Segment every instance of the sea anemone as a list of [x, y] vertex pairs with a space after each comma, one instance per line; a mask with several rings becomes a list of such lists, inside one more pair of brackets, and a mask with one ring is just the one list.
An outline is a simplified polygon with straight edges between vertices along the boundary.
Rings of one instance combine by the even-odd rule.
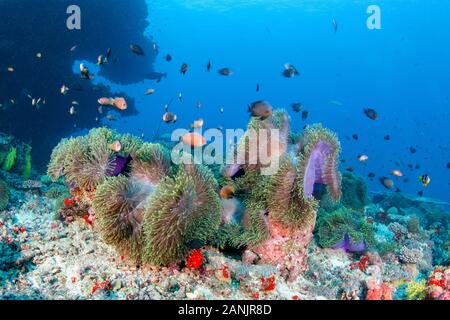
[[[263, 169], [267, 169], [274, 165], [276, 172], [278, 162], [283, 158], [287, 151], [290, 132], [290, 118], [285, 110], [280, 109], [275, 111], [273, 115], [263, 120], [252, 117], [248, 125], [248, 129], [240, 140], [237, 145], [235, 156], [237, 163], [231, 164], [222, 168], [222, 174], [223, 178], [226, 183], [232, 183], [235, 187], [237, 194], [242, 194], [250, 192], [255, 189], [255, 185], [263, 185], [259, 182], [264, 179]], [[266, 130], [266, 134], [262, 134], [262, 130]], [[261, 159], [263, 155], [267, 159]]]
[[[251, 118], [247, 130], [244, 135], [238, 143], [237, 148], [237, 155], [239, 160], [243, 160], [242, 168], [246, 171], [260, 171], [261, 168], [265, 168], [275, 161], [282, 157], [287, 151], [290, 128], [290, 118], [288, 114], [285, 110], [279, 109], [274, 112], [271, 116], [263, 120], [256, 118]], [[263, 156], [268, 158], [266, 159], [260, 158]]]
[[243, 231], [241, 235], [232, 239], [232, 242], [239, 247], [244, 246], [257, 246], [262, 244], [266, 241], [271, 238], [269, 222], [269, 213], [264, 207], [264, 205], [255, 203], [251, 205], [248, 204], [242, 221]]
[[134, 160], [131, 166], [131, 171], [130, 175], [132, 180], [144, 181], [149, 184], [155, 185], [165, 176], [171, 174], [171, 165], [170, 152], [163, 146], [159, 144], [148, 143], [144, 143], [135, 152]]
[[360, 252], [364, 251], [370, 246], [375, 245], [374, 232], [372, 225], [366, 222], [363, 216], [359, 213], [343, 207], [342, 207], [330, 213], [319, 210], [319, 216], [316, 227], [319, 243], [323, 247], [329, 247], [337, 249], [342, 249], [349, 252]]
[[9, 200], [9, 193], [8, 186], [6, 182], [0, 179], [0, 211], [5, 209], [7, 207]]
[[217, 193], [218, 186], [212, 173], [204, 166], [186, 165], [178, 171], [174, 178], [166, 177], [159, 183], [155, 193], [150, 199], [145, 208], [145, 213], [143, 229], [145, 237], [143, 255], [143, 261], [155, 265], [165, 265], [185, 259], [189, 251], [191, 245], [194, 241], [205, 242], [212, 237], [218, 228], [221, 220], [220, 200]]
[[341, 177], [337, 167], [338, 158], [340, 153], [340, 144], [335, 134], [329, 130], [322, 127], [319, 123], [318, 125], [308, 126], [304, 131], [300, 143], [300, 153], [298, 157], [298, 164], [301, 192], [305, 198], [312, 198], [316, 187], [322, 185], [326, 185], [329, 193], [332, 197], [334, 201], [339, 202], [341, 195]]
[[116, 247], [121, 254], [129, 257], [138, 262], [140, 261], [142, 250], [142, 228], [144, 213], [144, 207], [160, 180], [169, 173], [171, 164], [168, 150], [157, 144], [143, 143], [130, 137], [121, 138], [121, 143], [125, 151], [133, 154], [135, 158], [131, 165], [130, 177], [120, 174], [116, 177], [107, 178], [102, 184], [98, 186], [94, 196], [93, 208], [99, 223], [100, 231], [105, 242]]
[[219, 227], [209, 242], [214, 246], [221, 249], [225, 249], [227, 247], [238, 248], [244, 245], [244, 242], [242, 236], [244, 231], [242, 226], [240, 224], [232, 222], [233, 223], [224, 224]]
[[300, 169], [294, 165], [290, 157], [286, 156], [282, 161], [278, 171], [270, 180], [267, 205], [272, 218], [275, 222], [280, 223], [293, 229], [309, 228], [315, 224], [318, 201], [312, 197], [305, 197], [302, 191], [302, 179], [299, 173]]
[[70, 150], [69, 144], [73, 145], [77, 144], [76, 139], [62, 139], [57, 146], [53, 149], [47, 169], [47, 174], [53, 182], [55, 182], [64, 175], [65, 162]]
[[121, 165], [116, 162], [116, 157], [113, 157], [110, 149], [106, 141], [98, 140], [100, 141], [90, 143], [86, 146], [80, 146], [80, 150], [85, 150], [80, 158], [71, 158], [66, 161], [65, 174], [65, 181], [72, 187], [76, 187], [85, 190], [93, 190], [109, 176], [114, 176], [116, 165]]
[[101, 235], [106, 244], [112, 245], [118, 250], [120, 254], [125, 255], [136, 261], [140, 260], [142, 249], [142, 229], [144, 205], [153, 191], [153, 187], [147, 184], [130, 180], [124, 175], [108, 178], [96, 189], [92, 207], [95, 213]]
[[[67, 184], [72, 188], [78, 188], [82, 190], [92, 191], [108, 177], [115, 176], [125, 172], [129, 169], [129, 165], [132, 159], [131, 155], [136, 153], [142, 144], [140, 140], [129, 135], [120, 135], [107, 128], [97, 128], [91, 130], [87, 136], [65, 139], [62, 140], [53, 151], [50, 162], [48, 166], [48, 175], [55, 181], [62, 177], [64, 177]], [[116, 140], [121, 142], [122, 149], [118, 152], [114, 151], [110, 146]]]
[[118, 135], [114, 138], [119, 141], [120, 141], [122, 148], [120, 154], [125, 155], [130, 155], [133, 159], [137, 157], [137, 152], [143, 147], [144, 143], [142, 140], [130, 134], [120, 134], [122, 135]]

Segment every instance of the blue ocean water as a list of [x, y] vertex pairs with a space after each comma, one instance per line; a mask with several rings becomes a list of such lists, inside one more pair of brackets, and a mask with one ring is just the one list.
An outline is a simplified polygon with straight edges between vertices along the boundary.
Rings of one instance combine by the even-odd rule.
[[[107, 5], [80, 2], [83, 18], [81, 31], [65, 31], [61, 42], [79, 45], [70, 60], [73, 72], [68, 64], [58, 70], [59, 74], [70, 73], [78, 78], [78, 65], [83, 60], [96, 75], [92, 85], [102, 83], [110, 86], [112, 92], [123, 92], [133, 100], [133, 112], [122, 117], [116, 111], [119, 120], [112, 122], [100, 117], [100, 122], [120, 131], [143, 135], [150, 141], [157, 133], [169, 133], [176, 128], [187, 128], [195, 119], [204, 118], [206, 128], [245, 128], [248, 121], [247, 105], [256, 100], [267, 99], [274, 107], [287, 108], [291, 114], [293, 130], [301, 130], [305, 124], [320, 123], [338, 133], [343, 149], [341, 171], [351, 166], [355, 174], [365, 177], [370, 173], [391, 178], [402, 192], [414, 194], [424, 189], [417, 178], [426, 172], [431, 178], [431, 183], [424, 191], [424, 196], [450, 200], [450, 170], [446, 167], [450, 160], [450, 136], [446, 130], [450, 122], [449, 99], [450, 77], [450, 30], [446, 27], [450, 5], [449, 1], [300, 1], [176, 0], [128, 1], [116, 0]], [[47, 149], [41, 158], [48, 159], [50, 149], [64, 136], [83, 133], [99, 123], [94, 122], [96, 103], [99, 92], [81, 102], [83, 106], [76, 118], [65, 114], [51, 119], [61, 103], [49, 100], [48, 114], [35, 123], [35, 131], [58, 122], [58, 132], [47, 131], [41, 139], [35, 139], [33, 128], [20, 129], [36, 149], [45, 142]], [[97, 53], [103, 52], [109, 47], [120, 56], [118, 64], [99, 68], [95, 65]], [[369, 30], [366, 25], [368, 5], [377, 5], [381, 10], [381, 30]], [[102, 15], [96, 20], [91, 15], [108, 7], [115, 11], [113, 29], [103, 28]], [[178, 117], [178, 123], [169, 125], [161, 124], [164, 107], [173, 98], [170, 108]], [[301, 75], [288, 80], [281, 75], [284, 63], [291, 63], [299, 69]], [[56, 50], [58, 43], [42, 34], [29, 35], [49, 50]], [[301, 102], [310, 115], [304, 120], [289, 107], [295, 102]], [[138, 43], [148, 53], [143, 57], [131, 54], [128, 47], [130, 43]], [[369, 107], [377, 110], [380, 120], [372, 121], [363, 114], [363, 109]], [[160, 82], [144, 78], [150, 72], [168, 73]], [[235, 73], [229, 77], [220, 76], [216, 71], [223, 67], [230, 67]], [[57, 13], [69, 2], [56, 2], [47, 9]], [[379, 180], [368, 181], [370, 191], [383, 190]], [[189, 70], [184, 77], [180, 72], [181, 63], [189, 64]], [[361, 164], [356, 157], [367, 154], [370, 160]], [[405, 175], [399, 179], [390, 173], [394, 168]], [[149, 97], [142, 94], [150, 87], [157, 91]], [[83, 118], [83, 110], [90, 110], [89, 121]], [[11, 28], [3, 37], [15, 38]], [[146, 14], [146, 22], [141, 18], [131, 19], [139, 14]], [[205, 71], [209, 60], [212, 64], [212, 72]], [[182, 104], [176, 98], [180, 92], [184, 95]], [[169, 63], [164, 59], [168, 53], [174, 58]], [[55, 88], [48, 86], [40, 89], [54, 92]], [[337, 33], [333, 28], [333, 20], [337, 22]], [[25, 121], [24, 111], [17, 114]], [[410, 153], [411, 146], [418, 152]], [[255, 90], [258, 83], [261, 91]]]
[[[244, 128], [248, 120], [247, 105], [253, 101], [263, 99], [270, 101], [273, 106], [285, 108], [291, 113], [293, 128], [298, 131], [306, 124], [319, 122], [335, 131], [341, 140], [345, 162], [342, 166], [342, 171], [351, 166], [356, 174], [366, 177], [371, 171], [378, 176], [391, 177], [402, 192], [414, 194], [423, 189], [417, 177], [426, 173], [431, 177], [431, 182], [424, 192], [424, 196], [450, 200], [450, 170], [445, 166], [450, 160], [450, 136], [447, 129], [449, 123], [450, 53], [450, 32], [446, 25], [450, 4], [444, 1], [332, 1], [281, 1], [274, 3], [263, 1], [148, 1], [149, 13], [145, 35], [158, 45], [158, 54], [153, 67], [156, 72], [167, 72], [168, 77], [156, 85], [153, 81], [145, 81], [121, 88], [134, 97], [140, 114], [112, 124], [120, 131], [144, 132], [147, 137], [152, 137], [164, 112], [163, 106], [182, 91], [183, 103], [174, 102], [171, 107], [179, 119], [176, 125], [163, 125], [161, 132], [170, 132], [175, 127], [188, 127], [195, 119], [204, 118], [206, 127]], [[377, 4], [381, 10], [381, 30], [369, 30], [366, 25], [368, 5]], [[298, 77], [289, 79], [280, 76], [286, 62], [294, 64], [302, 74]], [[300, 113], [294, 113], [289, 105], [300, 101], [309, 112], [309, 117], [303, 122]], [[375, 108], [381, 118], [374, 122], [363, 115], [363, 108]], [[235, 73], [230, 77], [221, 77], [216, 71], [223, 67], [230, 67]], [[368, 181], [370, 190], [383, 190], [378, 179]], [[189, 72], [184, 76], [178, 71], [183, 62], [189, 63]], [[156, 93], [148, 98], [141, 95], [149, 87], [156, 88]], [[368, 155], [369, 161], [361, 164], [356, 157], [361, 154]], [[402, 178], [393, 177], [390, 172], [395, 169], [404, 173]], [[213, 73], [206, 72], [206, 63], [212, 61]], [[332, 24], [334, 18], [339, 28], [335, 34]], [[170, 63], [164, 59], [168, 53], [174, 58]], [[418, 150], [414, 154], [409, 151], [411, 146]], [[203, 108], [195, 108], [199, 100]], [[388, 141], [384, 139], [387, 134], [392, 138]], [[254, 89], [260, 84], [260, 93]], [[358, 141], [351, 137], [358, 134]]]

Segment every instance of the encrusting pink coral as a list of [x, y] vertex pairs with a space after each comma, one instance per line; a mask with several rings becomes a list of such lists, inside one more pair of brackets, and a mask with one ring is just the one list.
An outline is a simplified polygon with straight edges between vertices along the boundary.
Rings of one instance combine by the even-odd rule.
[[307, 269], [307, 248], [312, 239], [314, 226], [313, 224], [308, 228], [297, 230], [292, 230], [287, 226], [274, 222], [269, 217], [269, 226], [271, 238], [258, 247], [253, 247], [248, 249], [254, 254], [247, 253], [245, 256], [254, 256], [255, 253], [260, 259], [257, 263], [264, 264], [269, 264], [276, 265], [280, 271], [288, 271], [290, 280], [294, 280], [299, 274]]
[[393, 300], [393, 287], [386, 283], [384, 283], [380, 285], [378, 285], [375, 279], [371, 279], [367, 281], [368, 290], [367, 291], [366, 300]]

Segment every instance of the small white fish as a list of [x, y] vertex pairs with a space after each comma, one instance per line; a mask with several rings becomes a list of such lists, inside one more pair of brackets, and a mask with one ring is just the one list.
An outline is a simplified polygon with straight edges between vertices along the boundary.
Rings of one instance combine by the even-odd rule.
[[41, 54], [43, 53], [38, 52], [36, 55], [37, 58], [40, 59], [41, 59], [43, 55]]
[[69, 89], [67, 86], [63, 85], [60, 89], [60, 91], [62, 95], [66, 95], [68, 93]]
[[363, 162], [367, 161], [369, 158], [367, 155], [359, 155], [358, 157], [358, 161]]
[[9, 67], [7, 68], [8, 72], [12, 72], [10, 73], [15, 72], [15, 68], [13, 67]]
[[102, 56], [104, 55], [99, 55], [97, 59], [97, 64], [98, 66], [102, 65], [105, 61], [104, 57]]
[[145, 95], [152, 95], [155, 91], [155, 90], [151, 88], [149, 89], [145, 92]]
[[332, 104], [338, 106], [343, 106], [343, 103], [339, 101], [335, 100], [331, 100], [330, 102], [329, 100], [329, 104]]
[[76, 108], [73, 106], [72, 105], [69, 109], [69, 113], [72, 117], [73, 116], [76, 114]]
[[393, 170], [392, 169], [391, 174], [397, 177], [402, 177], [403, 175], [403, 173], [399, 170]]
[[74, 46], [70, 48], [71, 53], [72, 52], [76, 50], [77, 49], [77, 45], [74, 45]]

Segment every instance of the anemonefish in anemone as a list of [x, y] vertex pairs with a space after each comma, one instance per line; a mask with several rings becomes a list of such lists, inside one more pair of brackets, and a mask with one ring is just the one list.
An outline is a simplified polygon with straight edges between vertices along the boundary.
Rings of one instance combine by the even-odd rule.
[[206, 145], [206, 139], [201, 135], [195, 132], [191, 132], [186, 134], [181, 138], [181, 141], [185, 144], [195, 148], [197, 147], [201, 147], [205, 145]]

